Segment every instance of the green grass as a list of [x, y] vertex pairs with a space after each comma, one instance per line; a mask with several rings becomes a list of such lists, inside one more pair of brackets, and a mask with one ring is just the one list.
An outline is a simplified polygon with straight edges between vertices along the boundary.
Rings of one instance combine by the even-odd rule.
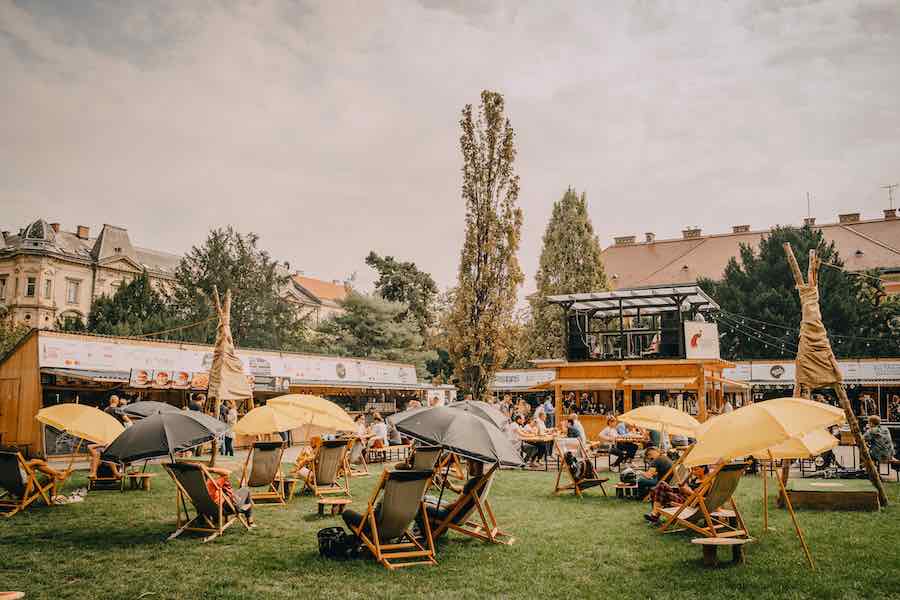
[[[186, 536], [165, 544], [164, 540], [174, 527], [174, 486], [164, 473], [154, 479], [152, 492], [91, 492], [84, 503], [31, 510], [0, 522], [0, 589], [26, 590], [28, 599], [143, 598], [150, 600], [191, 598], [371, 598], [426, 596], [444, 598], [527, 597], [572, 598], [604, 596], [614, 598], [897, 598], [900, 593], [900, 558], [895, 548], [900, 535], [900, 488], [894, 483], [887, 488], [893, 504], [881, 513], [798, 512], [817, 562], [818, 572], [809, 572], [785, 512], [772, 508], [769, 515], [777, 531], [761, 536], [761, 480], [747, 476], [736, 497], [757, 542], [749, 546], [746, 566], [704, 569], [688, 534], [663, 535], [643, 522], [643, 504], [601, 497], [595, 489], [584, 499], [551, 496], [554, 473], [502, 472], [493, 486], [492, 501], [500, 523], [517, 538], [514, 546], [490, 546], [453, 533], [438, 545], [438, 567], [418, 567], [391, 573], [369, 559], [342, 563], [319, 558], [315, 531], [335, 523], [335, 518], [315, 518], [316, 505], [310, 497], [297, 498], [286, 508], [257, 508], [258, 527], [250, 533], [235, 525], [223, 537], [206, 544]], [[361, 508], [378, 477], [353, 479], [354, 507]], [[75, 478], [74, 485], [84, 485], [83, 475]]]

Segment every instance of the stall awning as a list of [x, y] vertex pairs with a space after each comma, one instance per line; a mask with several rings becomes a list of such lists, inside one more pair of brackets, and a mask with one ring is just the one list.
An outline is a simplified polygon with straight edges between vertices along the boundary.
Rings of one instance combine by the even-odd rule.
[[130, 379], [130, 372], [126, 371], [109, 371], [87, 370], [56, 368], [42, 368], [41, 373], [74, 379], [78, 379], [97, 382], [128, 382]]
[[408, 391], [418, 391], [431, 388], [430, 384], [420, 383], [399, 384], [387, 383], [349, 382], [319, 381], [312, 381], [291, 379], [290, 386], [302, 388], [319, 388], [352, 389], [391, 390]]
[[741, 389], [750, 389], [751, 385], [749, 383], [732, 380], [717, 376], [707, 376], [706, 380], [724, 384], [725, 386], [730, 387]]
[[584, 378], [580, 379], [572, 378], [560, 378], [530, 388], [534, 390], [544, 390], [553, 389], [558, 385], [565, 390], [609, 390], [616, 389], [621, 380], [617, 378]]
[[696, 377], [672, 377], [670, 378], [632, 378], [626, 379], [621, 382], [621, 386], [639, 387], [645, 389], [680, 389], [694, 387], [696, 384]]

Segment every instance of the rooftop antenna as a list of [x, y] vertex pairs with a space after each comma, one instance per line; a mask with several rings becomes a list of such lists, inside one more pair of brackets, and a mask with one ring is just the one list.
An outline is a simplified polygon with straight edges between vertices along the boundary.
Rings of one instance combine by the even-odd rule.
[[889, 196], [889, 200], [890, 204], [889, 208], [892, 209], [894, 208], [893, 198], [893, 194], [894, 190], [900, 187], [900, 184], [896, 183], [881, 186], [888, 190]]

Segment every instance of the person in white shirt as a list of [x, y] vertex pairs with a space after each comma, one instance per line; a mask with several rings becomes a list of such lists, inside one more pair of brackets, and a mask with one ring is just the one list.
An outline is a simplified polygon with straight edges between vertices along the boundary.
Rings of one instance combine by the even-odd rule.
[[586, 446], [588, 443], [586, 432], [583, 425], [580, 421], [577, 414], [573, 414], [570, 418], [573, 423], [573, 427], [579, 432], [579, 437]]
[[372, 427], [371, 426], [372, 437], [369, 441], [370, 447], [386, 447], [389, 445], [388, 438], [388, 428], [382, 417], [379, 415], [374, 417], [374, 421]]
[[726, 400], [722, 410], [723, 414], [729, 413], [733, 411], [735, 409], [734, 408], [730, 400]]

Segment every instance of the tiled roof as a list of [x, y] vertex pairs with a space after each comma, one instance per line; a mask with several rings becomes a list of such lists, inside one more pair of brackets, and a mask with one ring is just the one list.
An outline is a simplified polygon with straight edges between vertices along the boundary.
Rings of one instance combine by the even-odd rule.
[[[701, 277], [717, 279], [721, 277], [730, 258], [739, 258], [740, 244], [746, 244], [755, 249], [768, 230], [748, 232], [710, 235], [692, 239], [661, 240], [653, 242], [609, 246], [603, 250], [602, 257], [607, 275], [613, 288], [625, 288], [650, 285], [692, 283]], [[833, 241], [847, 269], [853, 271], [876, 269], [900, 270], [900, 219], [880, 219], [853, 223], [836, 223], [817, 226], [829, 242]]]
[[324, 303], [333, 304], [342, 300], [347, 296], [348, 292], [347, 287], [341, 283], [334, 283], [300, 275], [293, 275], [293, 281], [309, 293]]

